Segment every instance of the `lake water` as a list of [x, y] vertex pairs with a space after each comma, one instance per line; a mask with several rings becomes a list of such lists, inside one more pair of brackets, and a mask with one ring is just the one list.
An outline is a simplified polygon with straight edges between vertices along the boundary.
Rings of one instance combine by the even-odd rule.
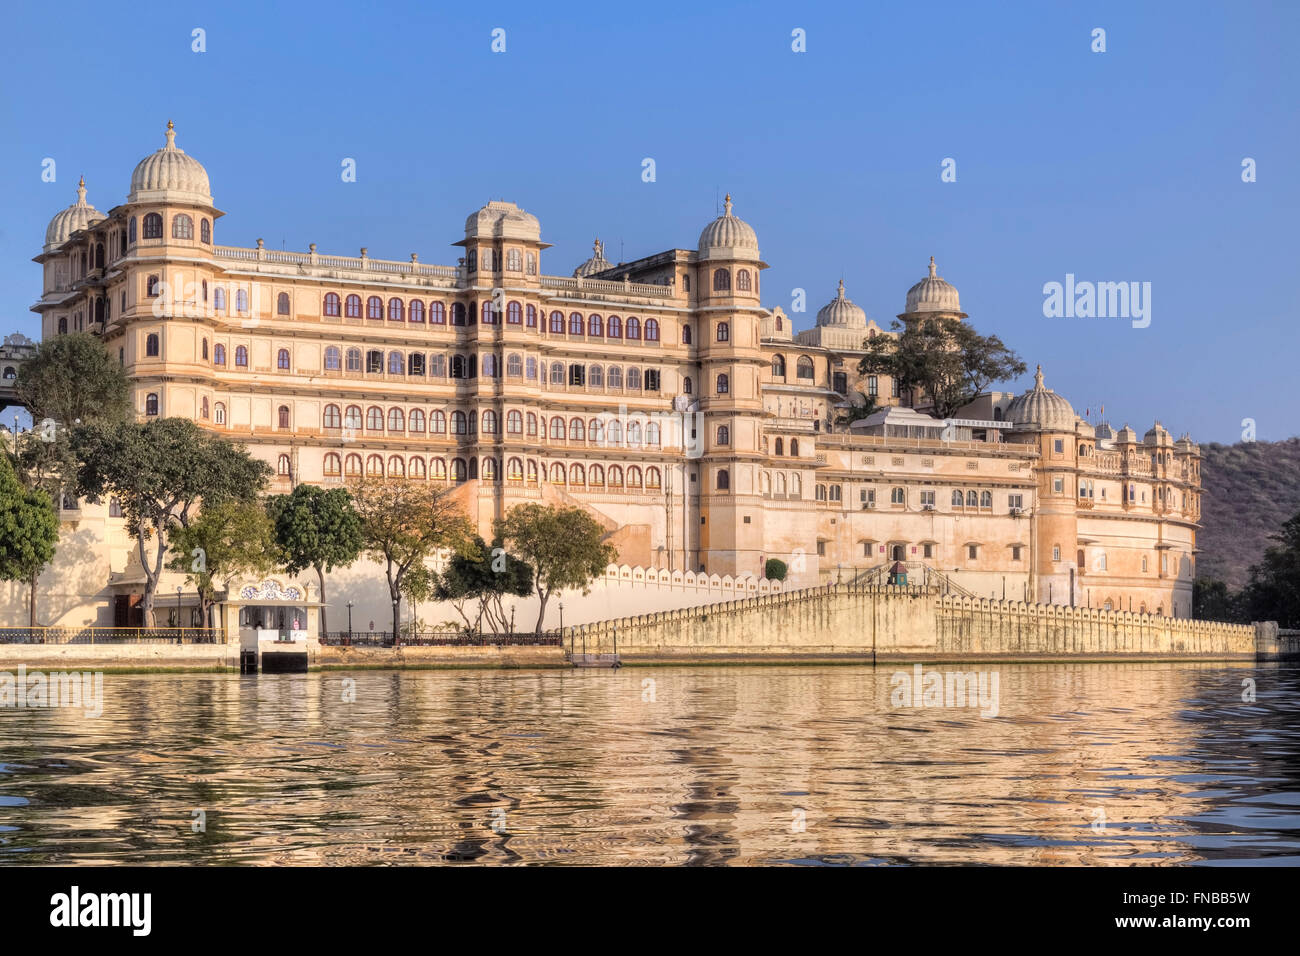
[[[996, 665], [996, 708], [904, 707], [890, 697], [897, 670], [914, 679], [912, 667], [702, 667], [563, 672], [451, 671], [316, 673], [305, 675], [104, 675], [104, 714], [90, 719], [79, 710], [0, 710], [0, 865], [151, 863], [339, 864], [1067, 864], [1300, 864], [1300, 668], [1274, 665]], [[1255, 701], [1242, 700], [1247, 679], [1255, 681]]]

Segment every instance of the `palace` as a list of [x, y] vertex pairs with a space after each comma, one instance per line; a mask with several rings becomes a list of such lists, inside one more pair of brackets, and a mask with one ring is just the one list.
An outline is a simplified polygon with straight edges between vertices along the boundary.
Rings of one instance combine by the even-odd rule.
[[[548, 274], [539, 220], [511, 202], [492, 201], [468, 216], [455, 265], [326, 255], [217, 244], [218, 211], [205, 167], [178, 147], [169, 122], [164, 146], [136, 165], [125, 202], [99, 213], [79, 184], [76, 202], [52, 218], [39, 256], [44, 278], [38, 312], [44, 337], [88, 329], [125, 365], [140, 418], [180, 415], [240, 442], [273, 467], [277, 493], [299, 482], [342, 483], [366, 473], [452, 485], [482, 532], [519, 501], [576, 503], [602, 522], [624, 565], [734, 577], [761, 577], [768, 557], [788, 564], [787, 589], [848, 577], [897, 561], [938, 571], [974, 595], [1189, 616], [1200, 496], [1199, 447], [1155, 424], [1140, 439], [1133, 429], [1089, 424], [1038, 375], [1024, 393], [988, 392], [945, 423], [884, 376], [859, 376], [863, 341], [886, 332], [847, 297], [843, 281], [810, 328], [796, 332], [782, 309], [761, 305], [763, 263], [755, 230], [734, 213], [731, 198], [691, 245], [616, 264], [606, 260], [601, 242], [578, 268]], [[138, 587], [128, 538], [113, 503], [97, 506], [64, 499], [64, 519], [106, 556], [94, 572], [82, 568], [43, 619], [113, 623]], [[932, 258], [928, 274], [907, 291], [901, 322], [941, 315], [963, 320], [957, 289], [938, 275]], [[883, 409], [846, 425], [865, 394]]]

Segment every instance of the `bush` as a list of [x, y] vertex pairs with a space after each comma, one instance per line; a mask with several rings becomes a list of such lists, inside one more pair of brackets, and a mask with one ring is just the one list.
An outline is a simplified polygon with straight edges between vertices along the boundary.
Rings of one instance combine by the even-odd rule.
[[766, 560], [764, 572], [766, 578], [770, 580], [781, 581], [785, 580], [787, 572], [787, 565], [782, 561], [775, 558], [770, 558]]

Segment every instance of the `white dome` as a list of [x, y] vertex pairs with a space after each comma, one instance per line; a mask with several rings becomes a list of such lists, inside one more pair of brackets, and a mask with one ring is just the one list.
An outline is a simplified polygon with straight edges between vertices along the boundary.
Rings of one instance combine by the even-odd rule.
[[1020, 429], [1074, 432], [1077, 418], [1071, 404], [1067, 399], [1044, 386], [1044, 378], [1039, 364], [1036, 371], [1034, 388], [1012, 400], [1007, 409], [1006, 420]]
[[208, 175], [202, 164], [175, 146], [175, 133], [173, 124], [169, 120], [166, 131], [166, 145], [140, 161], [133, 171], [128, 203], [180, 201], [210, 206], [212, 202]]
[[613, 268], [612, 264], [607, 261], [604, 256], [604, 243], [597, 238], [593, 244], [593, 255], [576, 268], [573, 274], [576, 277], [587, 277], [604, 271]]
[[77, 191], [78, 199], [75, 203], [55, 214], [47, 228], [44, 251], [50, 251], [64, 242], [75, 232], [86, 228], [95, 222], [101, 221], [106, 217], [85, 201], [86, 191], [83, 177], [79, 182]]
[[536, 241], [540, 239], [540, 223], [536, 217], [521, 210], [515, 203], [504, 201], [491, 201], [467, 218], [465, 230], [467, 238], [512, 238], [524, 240]]
[[704, 228], [699, 238], [698, 249], [701, 259], [719, 258], [759, 260], [758, 240], [754, 229], [747, 223], [732, 214], [732, 202], [729, 193], [725, 199], [725, 212]]
[[905, 313], [939, 312], [961, 314], [958, 292], [955, 287], [942, 278], [937, 276], [933, 255], [930, 260], [929, 275], [908, 290], [906, 298]]
[[827, 327], [866, 328], [867, 318], [864, 310], [845, 297], [844, 282], [840, 279], [837, 297], [819, 311], [816, 318], [816, 326]]

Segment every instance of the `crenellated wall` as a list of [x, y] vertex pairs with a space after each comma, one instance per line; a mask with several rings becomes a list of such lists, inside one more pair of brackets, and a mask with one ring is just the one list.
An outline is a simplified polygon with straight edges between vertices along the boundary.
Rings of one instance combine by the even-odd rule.
[[1094, 660], [1166, 658], [1212, 660], [1255, 659], [1256, 641], [1254, 627], [1101, 610], [938, 596], [937, 590], [920, 587], [881, 588], [831, 584], [823, 587], [765, 595], [697, 607], [622, 618], [572, 628], [565, 636], [576, 653], [618, 653], [624, 662], [758, 661], [1050, 660], [1060, 658]]

